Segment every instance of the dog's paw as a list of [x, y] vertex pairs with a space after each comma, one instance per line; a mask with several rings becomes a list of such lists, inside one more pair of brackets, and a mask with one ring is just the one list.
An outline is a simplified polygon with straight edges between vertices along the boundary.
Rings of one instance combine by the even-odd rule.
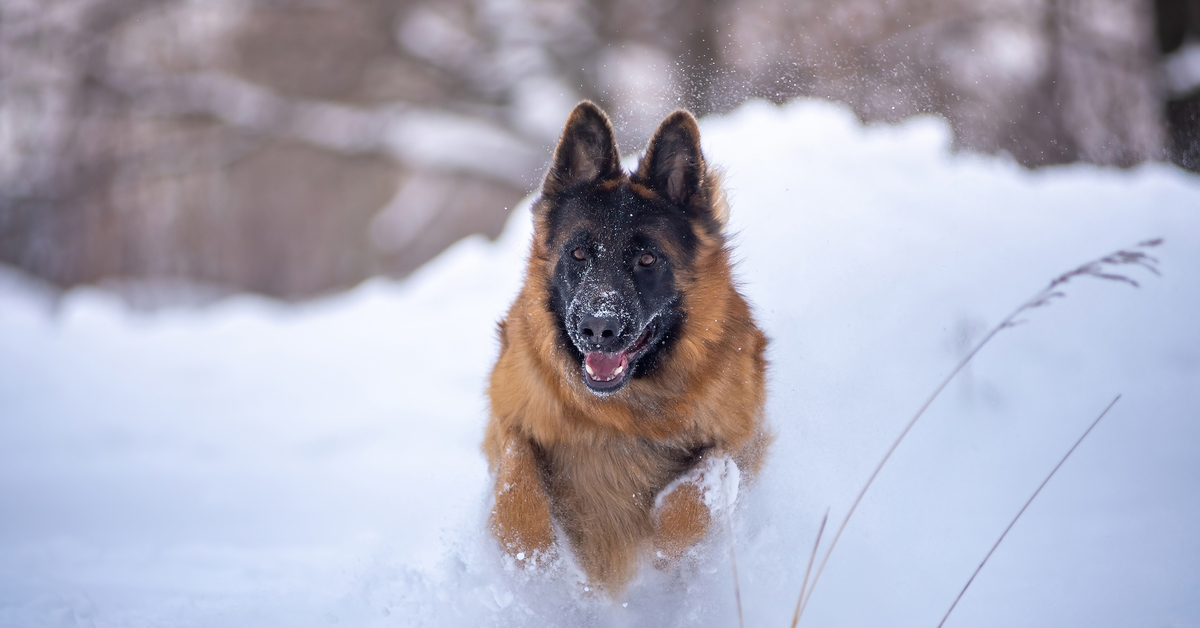
[[674, 492], [685, 486], [693, 487], [701, 501], [713, 515], [724, 512], [736, 503], [741, 478], [739, 468], [732, 458], [726, 455], [708, 455], [698, 465], [667, 486], [656, 498], [655, 510], [661, 510]]
[[491, 530], [505, 552], [519, 563], [533, 564], [550, 557], [555, 552], [555, 535], [544, 497], [539, 493], [512, 490], [499, 492], [489, 520]]
[[719, 516], [723, 516], [736, 503], [740, 474], [737, 465], [727, 456], [709, 456], [699, 465], [670, 484], [656, 498], [654, 513], [655, 530], [652, 545], [652, 562], [660, 569], [666, 569], [706, 535], [710, 524]]

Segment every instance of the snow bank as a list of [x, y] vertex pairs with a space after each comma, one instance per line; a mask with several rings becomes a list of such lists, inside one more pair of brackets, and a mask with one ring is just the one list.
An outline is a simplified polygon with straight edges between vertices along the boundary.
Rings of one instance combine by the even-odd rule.
[[[801, 101], [782, 109], [759, 103], [702, 123], [706, 154], [727, 167], [741, 279], [771, 342], [769, 417], [779, 437], [760, 483], [739, 495], [735, 544], [747, 626], [787, 626], [816, 528], [827, 507], [834, 525], [905, 421], [975, 340], [1055, 275], [1111, 251], [1160, 235], [1161, 278], [1138, 273], [1141, 289], [1089, 279], [1071, 283], [1067, 297], [997, 337], [935, 403], [884, 470], [843, 537], [812, 599], [805, 626], [934, 625], [1007, 522], [1068, 447], [1118, 392], [1124, 397], [1041, 494], [976, 580], [948, 626], [1195, 625], [1200, 622], [1200, 420], [1200, 179], [1160, 164], [1122, 171], [1076, 166], [1028, 172], [1002, 159], [951, 154], [946, 124], [930, 119], [863, 129], [844, 108]], [[296, 308], [244, 296], [196, 310], [130, 311], [105, 292], [76, 289], [57, 302], [14, 274], [0, 280], [0, 626], [213, 626], [735, 625], [727, 538], [719, 531], [678, 574], [646, 571], [620, 605], [592, 598], [568, 565], [549, 575], [522, 572], [499, 557], [481, 530], [488, 475], [478, 447], [485, 418], [484, 380], [495, 353], [494, 326], [518, 288], [530, 226], [523, 206], [498, 242], [465, 239], [404, 282], [372, 281], [349, 293]]]

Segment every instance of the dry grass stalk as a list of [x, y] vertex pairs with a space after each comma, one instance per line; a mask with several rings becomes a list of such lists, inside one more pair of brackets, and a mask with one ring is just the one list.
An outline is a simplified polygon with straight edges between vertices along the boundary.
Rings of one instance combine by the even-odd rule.
[[738, 618], [739, 628], [744, 628], [744, 624], [739, 581], [736, 564], [735, 541], [732, 519], [732, 504], [730, 503], [727, 484], [728, 476], [724, 474], [721, 485], [723, 497], [725, 502], [725, 513], [728, 533], [730, 557], [735, 598]]
[[1053, 279], [1049, 285], [1024, 302], [988, 332], [942, 381], [909, 421], [882, 458], [855, 499], [832, 539], [827, 549], [807, 591], [801, 590], [801, 602], [795, 624], [803, 614], [813, 591], [837, 543], [861, 501], [883, 467], [911, 429], [942, 391], [990, 340], [1002, 330], [1027, 322], [1019, 317], [1030, 310], [1044, 306], [1065, 295], [1061, 288], [1075, 278], [1089, 276], [1100, 279], [1127, 283], [1134, 287], [1141, 286], [1137, 281], [1115, 270], [1123, 266], [1135, 265], [1148, 270], [1156, 275], [1160, 274], [1156, 267], [1158, 260], [1141, 250], [1157, 247], [1163, 243], [1162, 237], [1137, 243], [1131, 250], [1120, 250], [1084, 264]]
[[1022, 507], [997, 540], [968, 580], [938, 625], [938, 628], [942, 628], [951, 613], [988, 560], [1021, 516], [1053, 476], [1088, 435], [1104, 417], [1120, 398], [1119, 393], [1085, 431], [1047, 476]]
[[827, 522], [829, 512], [827, 508], [818, 530], [806, 569], [801, 589], [801, 594], [797, 602], [796, 608], [790, 628], [795, 628], [799, 620], [801, 605], [804, 600], [804, 595], [815, 558], [819, 547], [822, 534]]

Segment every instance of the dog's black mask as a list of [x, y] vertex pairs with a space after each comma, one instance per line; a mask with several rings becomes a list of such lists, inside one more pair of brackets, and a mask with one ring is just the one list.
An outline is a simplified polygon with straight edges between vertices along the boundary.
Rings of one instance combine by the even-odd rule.
[[583, 103], [570, 115], [537, 207], [545, 213], [545, 243], [552, 259], [557, 259], [551, 281], [548, 306], [557, 318], [561, 344], [578, 362], [583, 383], [596, 395], [610, 395], [622, 390], [633, 378], [650, 376], [669, 352], [686, 316], [677, 277], [693, 264], [698, 242], [694, 229], [695, 213], [690, 207], [702, 176], [703, 161], [693, 118], [682, 111], [668, 117], [652, 140], [643, 160], [662, 161], [669, 171], [656, 178], [655, 168], [643, 164], [632, 178], [621, 171], [608, 120], [593, 104]]

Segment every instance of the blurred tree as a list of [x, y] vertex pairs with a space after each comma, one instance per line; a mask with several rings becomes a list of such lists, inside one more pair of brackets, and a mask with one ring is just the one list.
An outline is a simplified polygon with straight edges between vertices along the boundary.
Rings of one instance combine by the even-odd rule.
[[1200, 0], [1155, 0], [1157, 34], [1161, 53], [1167, 58], [1164, 62], [1167, 94], [1166, 115], [1171, 160], [1190, 170], [1200, 172]]
[[1075, 161], [1124, 166], [1167, 156], [1195, 169], [1195, 98], [1163, 90], [1162, 54], [1175, 55], [1195, 38], [1196, 0], [950, 0], [729, 0], [356, 0], [347, 3], [310, 0], [0, 0], [0, 260], [62, 286], [103, 282], [145, 301], [203, 298], [245, 290], [298, 300], [347, 287], [373, 274], [403, 275], [470, 232], [497, 235], [510, 208], [535, 186], [566, 113], [580, 97], [596, 99], [613, 114], [622, 148], [635, 151], [667, 110], [684, 105], [701, 114], [725, 111], [752, 97], [780, 103], [803, 96], [845, 101], [864, 121], [897, 121], [924, 112], [950, 120], [958, 149], [1008, 153], [1027, 167]]

